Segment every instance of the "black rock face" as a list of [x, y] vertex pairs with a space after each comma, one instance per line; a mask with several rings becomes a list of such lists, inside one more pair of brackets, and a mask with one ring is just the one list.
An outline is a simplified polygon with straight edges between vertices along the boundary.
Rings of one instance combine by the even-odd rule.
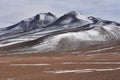
[[95, 23], [97, 23], [99, 20], [96, 18], [92, 16], [90, 16], [87, 18], [91, 20]]

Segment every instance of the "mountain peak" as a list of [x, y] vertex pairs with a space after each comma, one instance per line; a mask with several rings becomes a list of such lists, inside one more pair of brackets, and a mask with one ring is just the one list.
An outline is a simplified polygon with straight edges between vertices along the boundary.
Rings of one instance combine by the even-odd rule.
[[69, 12], [62, 16], [56, 20], [55, 24], [62, 25], [70, 24], [76, 22], [80, 23], [80, 24], [84, 23], [88, 23], [86, 24], [91, 23], [93, 22], [87, 18], [89, 17], [87, 17], [75, 11], [70, 11], [72, 12]]
[[49, 12], [46, 14], [54, 17], [56, 17], [53, 13]]
[[77, 19], [82, 20], [84, 20], [90, 22], [91, 22], [90, 18], [89, 20], [88, 17], [81, 14], [81, 13], [74, 11], [72, 11], [67, 14], [73, 16]]
[[67, 14], [73, 15], [77, 15], [78, 13], [76, 11], [72, 11]]
[[22, 20], [25, 21], [38, 20], [39, 21], [40, 20], [44, 20], [46, 16], [47, 17], [57, 18], [55, 15], [50, 12], [47, 13], [41, 13], [37, 14], [33, 17], [26, 19]]

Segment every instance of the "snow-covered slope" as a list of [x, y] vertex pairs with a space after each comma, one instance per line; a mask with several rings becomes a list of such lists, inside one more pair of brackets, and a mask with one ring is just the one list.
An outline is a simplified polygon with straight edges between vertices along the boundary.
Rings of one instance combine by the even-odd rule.
[[[91, 16], [88, 17], [74, 11], [72, 11], [58, 18], [57, 18], [51, 13], [41, 13], [31, 18], [24, 20], [17, 24], [0, 30], [0, 34], [1, 39], [0, 44], [0, 50], [3, 50], [3, 48], [7, 50], [12, 50], [13, 47], [16, 51], [39, 51], [44, 51], [69, 50], [77, 49], [88, 46], [95, 45], [103, 45], [103, 46], [116, 43], [119, 43], [120, 39], [120, 24], [116, 22], [112, 21], [105, 20]], [[13, 36], [14, 34], [14, 38]]]
[[109, 25], [101, 26], [96, 26], [93, 28], [89, 30], [81, 31], [74, 31], [74, 30], [69, 32], [56, 35], [50, 37], [45, 39], [43, 42], [33, 47], [32, 48], [32, 49], [46, 51], [62, 50], [70, 50], [77, 49], [88, 46], [93, 45], [98, 45], [100, 44], [104, 46], [106, 44], [111, 44], [111, 43], [113, 44], [120, 41], [120, 27], [113, 24]]

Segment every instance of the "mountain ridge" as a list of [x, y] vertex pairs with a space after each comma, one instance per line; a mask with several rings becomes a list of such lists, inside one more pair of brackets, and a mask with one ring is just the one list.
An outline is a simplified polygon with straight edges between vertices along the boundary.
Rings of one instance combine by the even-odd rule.
[[[0, 30], [0, 38], [1, 36], [0, 43], [0, 48], [14, 45], [23, 44], [25, 45], [20, 45], [17, 49], [19, 52], [19, 48], [30, 51], [32, 50], [37, 51], [50, 51], [63, 50], [67, 50], [78, 49], [82, 47], [94, 45], [101, 45], [105, 46], [106, 43], [109, 44], [112, 42], [115, 43], [115, 42], [119, 42], [120, 38], [120, 23], [114, 22], [116, 21], [111, 21], [98, 18], [92, 16], [88, 16], [88, 17], [74, 11], [71, 11], [62, 16], [57, 18], [55, 15], [49, 12], [47, 13], [40, 13], [36, 15], [33, 17], [23, 20], [20, 22], [12, 26], [10, 26], [4, 29]], [[35, 44], [33, 43], [36, 41], [37, 41]], [[29, 45], [27, 44], [29, 41]], [[29, 46], [30, 45], [32, 46]]]

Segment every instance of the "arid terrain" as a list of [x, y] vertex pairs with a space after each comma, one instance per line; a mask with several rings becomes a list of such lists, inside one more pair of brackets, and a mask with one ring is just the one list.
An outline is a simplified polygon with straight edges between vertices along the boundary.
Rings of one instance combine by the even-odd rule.
[[71, 52], [62, 53], [61, 54], [56, 52], [57, 53], [50, 52], [52, 53], [40, 54], [36, 53], [38, 54], [20, 55], [15, 55], [1, 56], [0, 59], [0, 80], [119, 80], [120, 78], [120, 56], [119, 52], [117, 52], [113, 54], [108, 51], [110, 51], [114, 49], [112, 48], [107, 48], [107, 51], [108, 53], [104, 53], [107, 52], [105, 51], [106, 49], [101, 49], [101, 52], [102, 50], [104, 54], [77, 54], [77, 50], [76, 53], [74, 51], [70, 53], [74, 53], [74, 54], [67, 54], [69, 53]]

